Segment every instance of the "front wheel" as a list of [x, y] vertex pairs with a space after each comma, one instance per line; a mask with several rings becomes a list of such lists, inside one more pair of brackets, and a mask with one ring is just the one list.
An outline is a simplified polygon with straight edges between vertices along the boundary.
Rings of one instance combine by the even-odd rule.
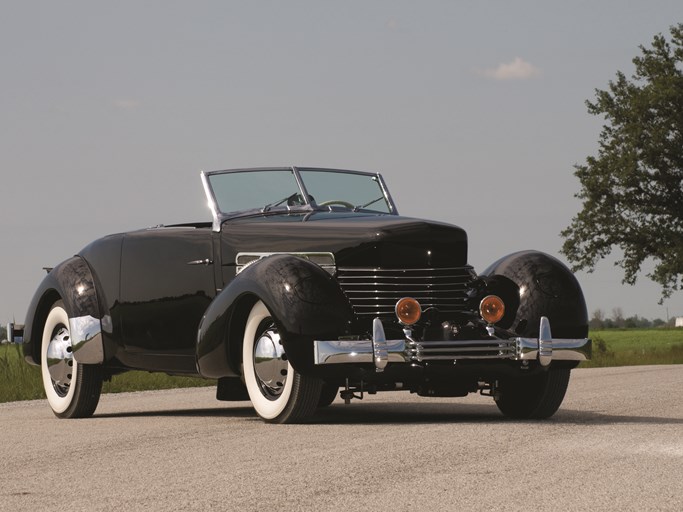
[[72, 344], [68, 315], [63, 306], [62, 301], [58, 301], [52, 306], [45, 323], [43, 331], [41, 349], [41, 371], [44, 389], [50, 406], [57, 417], [64, 418], [80, 418], [92, 416], [99, 401], [102, 385], [102, 371], [100, 366], [79, 364], [73, 357]]
[[559, 408], [564, 398], [568, 385], [570, 374], [570, 369], [564, 368], [551, 368], [547, 371], [534, 376], [526, 377], [511, 378], [500, 381], [498, 389], [500, 393], [496, 399], [497, 406], [504, 415], [516, 419], [543, 419], [551, 417]]
[[299, 374], [287, 360], [279, 333], [269, 312], [263, 302], [258, 301], [253, 307], [247, 319], [243, 341], [243, 372], [245, 384], [251, 401], [258, 415], [267, 422], [276, 423], [296, 423], [304, 420], [313, 414], [318, 406], [323, 381], [319, 379]]

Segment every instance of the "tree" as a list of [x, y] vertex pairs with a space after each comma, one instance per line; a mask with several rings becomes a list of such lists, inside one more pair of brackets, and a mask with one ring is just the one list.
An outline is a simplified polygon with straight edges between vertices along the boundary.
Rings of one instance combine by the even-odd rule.
[[604, 312], [599, 308], [594, 311], [592, 317], [589, 322], [589, 329], [596, 330], [603, 329], [605, 325], [605, 319]]
[[597, 262], [611, 253], [616, 246], [624, 255], [617, 263], [624, 271], [623, 283], [634, 284], [644, 262], [651, 259], [655, 268], [646, 276], [662, 286], [662, 300], [681, 288], [683, 272], [683, 23], [670, 27], [671, 41], [660, 34], [654, 37], [651, 48], [640, 46], [641, 54], [633, 59], [635, 72], [630, 79], [619, 71], [607, 90], [596, 90], [596, 100], [586, 102], [590, 114], [603, 116], [606, 122], [600, 133], [598, 155], [587, 157], [585, 165], [575, 165], [575, 175], [580, 179], [581, 189], [575, 196], [583, 201], [583, 208], [561, 234], [565, 239], [562, 250], [575, 269], [593, 271]]

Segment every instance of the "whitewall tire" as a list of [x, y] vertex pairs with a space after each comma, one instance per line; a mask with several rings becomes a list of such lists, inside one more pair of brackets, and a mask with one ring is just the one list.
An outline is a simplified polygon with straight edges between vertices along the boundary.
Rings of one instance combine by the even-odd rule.
[[268, 422], [279, 423], [292, 423], [302, 421], [314, 413], [319, 402], [322, 383], [319, 379], [302, 375], [295, 371], [287, 359], [281, 339], [272, 317], [262, 301], [258, 301], [253, 307], [246, 322], [243, 340], [243, 374], [246, 387], [253, 406], [259, 416]]
[[99, 366], [78, 364], [72, 355], [72, 344], [69, 327], [69, 318], [61, 300], [53, 305], [48, 315], [44, 325], [41, 343], [41, 371], [44, 388], [48, 402], [55, 415], [61, 418], [74, 418], [91, 416], [94, 412], [99, 400], [102, 384], [102, 372]]

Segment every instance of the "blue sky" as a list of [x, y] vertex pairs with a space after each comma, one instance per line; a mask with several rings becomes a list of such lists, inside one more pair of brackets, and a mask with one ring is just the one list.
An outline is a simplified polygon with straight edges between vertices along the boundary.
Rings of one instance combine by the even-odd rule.
[[[629, 74], [639, 46], [683, 19], [683, 1], [573, 1], [392, 1], [188, 2], [150, 1], [88, 2], [3, 2], [0, 8], [1, 115], [0, 288], [0, 321], [21, 320], [46, 266], [53, 266], [103, 234], [160, 224], [209, 219], [198, 171], [223, 168], [294, 164], [382, 171], [402, 214], [456, 223], [470, 233], [470, 261], [479, 271], [504, 254], [532, 247], [559, 256], [560, 233], [579, 209], [573, 165], [596, 153], [601, 120], [587, 114], [584, 102], [621, 70]], [[626, 314], [659, 317], [683, 315], [683, 294], [679, 292], [660, 307], [658, 288], [643, 277], [634, 287], [620, 285], [621, 273], [610, 260], [601, 263], [594, 274], [578, 273], [590, 309], [621, 307]]]

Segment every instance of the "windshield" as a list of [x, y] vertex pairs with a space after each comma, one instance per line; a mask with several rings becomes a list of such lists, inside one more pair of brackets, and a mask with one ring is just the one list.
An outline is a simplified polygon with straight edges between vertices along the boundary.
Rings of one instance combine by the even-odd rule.
[[293, 206], [293, 202], [287, 200], [291, 197], [297, 200], [297, 204], [302, 204], [299, 187], [292, 170], [259, 170], [210, 175], [209, 179], [219, 213], [224, 213], [248, 210], [270, 208], [277, 206]]
[[231, 215], [241, 212], [300, 211], [322, 210], [337, 211], [371, 211], [381, 213], [393, 213], [394, 209], [381, 181], [380, 175], [347, 171], [292, 167], [292, 168], [238, 170], [202, 173], [209, 201], [216, 214]]
[[307, 169], [300, 169], [300, 174], [308, 193], [315, 201], [318, 206], [339, 206], [355, 210], [367, 209], [383, 213], [390, 213], [390, 207], [376, 175], [371, 175]]

